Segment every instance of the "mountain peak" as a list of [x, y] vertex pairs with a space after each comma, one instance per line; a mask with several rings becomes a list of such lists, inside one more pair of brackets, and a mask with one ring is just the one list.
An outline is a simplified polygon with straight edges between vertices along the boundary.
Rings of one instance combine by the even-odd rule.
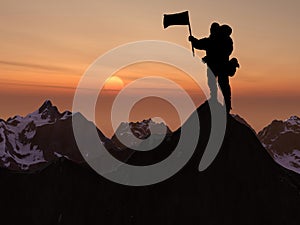
[[144, 140], [151, 136], [151, 134], [159, 136], [161, 135], [165, 136], [166, 135], [170, 135], [173, 133], [170, 129], [166, 124], [162, 123], [157, 123], [150, 118], [149, 119], [145, 119], [141, 121], [131, 122], [122, 122], [117, 129], [115, 134], [113, 135], [111, 139], [113, 144], [119, 149], [122, 149], [126, 147], [119, 141], [118, 137], [126, 137], [126, 139], [133, 145], [129, 147], [137, 146], [140, 143], [136, 143], [133, 139], [137, 138], [141, 140]]
[[283, 122], [286, 122], [292, 125], [300, 125], [300, 118], [298, 116], [294, 115], [295, 116], [292, 116], [288, 119]]
[[294, 171], [300, 174], [300, 157], [299, 159], [300, 151], [300, 118], [297, 116], [291, 116], [290, 118], [283, 121], [281, 120], [274, 120], [270, 125], [266, 126], [263, 130], [258, 133], [258, 137], [264, 146], [268, 151], [277, 163], [278, 163], [284, 167]]
[[43, 112], [45, 109], [48, 109], [53, 107], [53, 105], [51, 101], [50, 100], [46, 100], [39, 109], [39, 113]]
[[53, 121], [61, 117], [61, 113], [58, 110], [56, 106], [53, 106], [52, 102], [50, 100], [46, 100], [43, 104], [38, 110], [38, 113], [41, 114], [41, 118], [43, 119], [47, 119], [48, 118], [52, 121]]

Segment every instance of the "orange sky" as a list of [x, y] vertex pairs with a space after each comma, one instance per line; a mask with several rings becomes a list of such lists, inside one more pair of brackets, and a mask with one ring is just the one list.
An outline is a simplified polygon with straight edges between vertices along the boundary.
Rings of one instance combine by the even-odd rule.
[[[292, 0], [284, 1], [239, 1], [235, 0], [223, 1], [176, 0], [172, 1], [162, 0], [143, 1], [131, 0], [125, 1], [91, 0], [86, 2], [80, 1], [14, 1], [1, 1], [0, 13], [0, 102], [1, 106], [0, 117], [6, 119], [17, 114], [24, 115], [36, 109], [46, 99], [50, 99], [61, 111], [71, 109], [74, 92], [80, 78], [89, 65], [98, 57], [113, 48], [129, 42], [151, 39], [169, 41], [190, 48], [187, 41], [188, 31], [185, 27], [173, 27], [163, 30], [162, 25], [162, 14], [189, 10], [193, 34], [197, 37], [207, 36], [210, 24], [214, 21], [231, 25], [234, 31], [233, 36], [235, 48], [233, 55], [239, 59], [242, 67], [231, 81], [233, 96], [233, 112], [241, 115], [258, 131], [274, 119], [284, 119], [292, 115], [300, 115], [299, 101], [300, 93], [298, 86], [300, 80], [299, 73], [300, 57], [299, 44], [300, 36], [298, 11], [300, 7], [300, 2]], [[163, 76], [181, 76], [173, 68], [160, 66], [150, 68], [146, 64], [133, 67], [121, 76], [125, 83], [145, 74], [158, 73]], [[106, 125], [101, 124], [99, 115], [103, 113], [100, 108], [97, 121], [107, 134], [111, 133]], [[186, 89], [190, 89], [193, 85], [184, 79], [180, 82]], [[140, 113], [133, 113], [133, 120], [146, 116], [140, 109]], [[201, 103], [195, 93], [193, 98], [197, 104]], [[204, 52], [196, 52], [199, 57], [203, 56]], [[159, 104], [169, 107], [167, 103], [157, 102]], [[107, 95], [107, 103], [112, 96]], [[146, 99], [143, 105], [150, 104]], [[163, 112], [152, 112], [158, 114]]]

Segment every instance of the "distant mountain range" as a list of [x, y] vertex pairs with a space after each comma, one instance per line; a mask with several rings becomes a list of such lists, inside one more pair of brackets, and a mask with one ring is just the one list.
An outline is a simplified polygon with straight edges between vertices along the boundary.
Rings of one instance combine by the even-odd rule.
[[[54, 160], [57, 158], [64, 157], [76, 162], [82, 162], [83, 158], [77, 148], [76, 142], [73, 136], [72, 123], [72, 116], [80, 117], [86, 125], [91, 124], [79, 113], [73, 114], [68, 111], [61, 113], [58, 111], [57, 107], [52, 105], [51, 101], [45, 101], [43, 105], [37, 110], [24, 117], [16, 116], [5, 121], [0, 121], [0, 166], [16, 170], [26, 170], [38, 168], [45, 164]], [[109, 141], [98, 129], [99, 137], [104, 144]]]
[[[70, 121], [72, 116], [78, 116], [82, 121], [83, 127], [88, 135], [92, 126], [81, 114], [57, 113], [57, 109], [48, 101], [40, 109], [25, 117], [17, 117], [1, 122], [1, 154], [4, 158], [2, 165], [10, 168], [0, 168], [1, 224], [15, 225], [20, 224], [40, 224], [47, 225], [60, 224], [85, 225], [89, 224], [124, 225], [128, 224], [159, 225], [188, 224], [228, 225], [237, 224], [280, 225], [284, 224], [298, 225], [300, 220], [299, 210], [300, 200], [300, 175], [282, 167], [275, 162], [262, 145], [257, 136], [248, 126], [238, 121], [229, 115], [223, 144], [216, 158], [206, 171], [199, 172], [198, 167], [208, 142], [211, 128], [210, 108], [207, 102], [202, 105], [194, 112], [198, 114], [201, 126], [199, 139], [194, 153], [188, 163], [172, 177], [160, 183], [141, 187], [127, 186], [114, 183], [100, 176], [81, 160], [80, 153], [70, 153], [77, 150], [73, 136]], [[103, 144], [117, 157], [125, 159], [129, 165], [151, 165], [169, 156], [176, 147], [183, 129], [195, 122], [189, 118], [182, 127], [168, 135], [159, 146], [148, 152], [135, 151], [129, 148], [119, 149], [98, 130], [99, 136]], [[143, 138], [148, 136], [146, 125], [153, 122], [147, 120], [136, 125], [125, 124], [119, 131], [143, 127], [143, 132], [134, 132]], [[18, 169], [23, 171], [14, 171], [9, 167], [8, 163]], [[125, 177], [131, 175], [123, 171]], [[26, 150], [23, 154], [22, 147]], [[183, 147], [180, 151], [186, 151]], [[123, 170], [121, 165], [118, 169]], [[19, 168], [19, 164], [24, 166]]]
[[[77, 147], [76, 142], [73, 136], [72, 125], [72, 116], [79, 117], [87, 127], [93, 124], [87, 120], [79, 113], [74, 114], [68, 111], [60, 113], [50, 100], [46, 100], [39, 109], [23, 117], [19, 116], [15, 116], [6, 120], [0, 119], [0, 167], [9, 168], [13, 170], [33, 170], [58, 158], [64, 157], [75, 162], [81, 163], [84, 161], [82, 156]], [[262, 144], [277, 163], [286, 168], [296, 172], [300, 174], [300, 118], [296, 116], [292, 117], [284, 121], [275, 120], [261, 131], [257, 135]], [[134, 137], [144, 141], [151, 135], [150, 126], [154, 137], [164, 135], [166, 131], [166, 139], [172, 135], [172, 131], [164, 123], [155, 123], [151, 118], [140, 122], [122, 122], [111, 139], [107, 138], [97, 127], [98, 134], [101, 141], [112, 154], [116, 153], [116, 157], [125, 161], [134, 151], [125, 153], [121, 151], [129, 147], [133, 148], [139, 145]], [[246, 120], [238, 115], [231, 115], [234, 119], [250, 128], [252, 132], [256, 133]], [[116, 136], [121, 136], [127, 140], [127, 147]]]
[[[161, 136], [163, 135], [170, 136], [172, 133], [168, 126], [167, 126], [163, 123], [158, 123], [154, 122], [151, 118], [147, 119], [140, 122], [125, 122], [121, 123], [117, 129], [115, 134], [112, 136], [111, 140], [113, 144], [117, 149], [122, 150], [128, 147], [136, 147], [141, 143], [136, 141], [136, 138], [140, 140], [144, 140], [146, 139], [151, 135]], [[118, 138], [118, 136], [124, 138], [129, 145], [125, 146]]]
[[46, 100], [39, 109], [23, 117], [17, 115], [6, 120], [8, 121], [0, 120], [0, 167], [23, 171], [30, 170], [34, 170], [44, 166], [58, 158], [64, 157], [72, 161], [83, 164], [84, 160], [78, 148], [73, 135], [72, 124], [72, 118], [77, 117], [82, 121], [83, 127], [86, 131], [87, 135], [94, 128], [96, 128], [100, 139], [103, 145], [109, 150], [112, 155], [116, 154], [116, 157], [124, 161], [132, 154], [130, 152], [124, 153], [119, 151], [127, 148], [117, 139], [117, 134], [126, 137], [129, 141], [129, 147], [133, 147], [137, 145], [132, 139], [132, 135], [140, 139], [146, 139], [151, 135], [150, 128], [155, 135], [165, 135], [159, 132], [165, 129], [167, 137], [172, 133], [168, 127], [161, 123], [154, 123], [151, 119], [140, 122], [122, 123], [111, 140], [108, 138], [97, 128], [82, 115], [79, 112], [74, 114], [68, 111], [61, 113], [58, 111], [57, 107], [53, 105], [51, 101]]

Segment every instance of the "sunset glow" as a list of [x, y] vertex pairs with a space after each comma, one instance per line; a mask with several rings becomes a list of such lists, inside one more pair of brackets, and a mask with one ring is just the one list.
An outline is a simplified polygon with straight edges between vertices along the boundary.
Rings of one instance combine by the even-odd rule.
[[[180, 26], [164, 30], [162, 26], [162, 14], [189, 10], [193, 35], [198, 38], [209, 36], [209, 25], [215, 21], [229, 24], [233, 29], [234, 51], [232, 56], [239, 59], [241, 67], [231, 81], [233, 104], [233, 112], [241, 115], [258, 131], [274, 119], [285, 119], [291, 116], [300, 114], [299, 98], [300, 68], [300, 53], [299, 48], [300, 32], [298, 28], [300, 21], [298, 13], [300, 1], [275, 1], [271, 3], [259, 1], [243, 2], [235, 0], [225, 1], [161, 1], [157, 0], [145, 2], [135, 0], [129, 1], [100, 1], [92, 0], [87, 3], [75, 1], [73, 5], [66, 2], [40, 2], [31, 0], [22, 2], [14, 1], [1, 1], [0, 16], [1, 35], [0, 40], [0, 101], [1, 105], [0, 118], [6, 119], [17, 114], [25, 115], [40, 106], [48, 98], [62, 111], [71, 110], [73, 97], [78, 83], [87, 68], [100, 56], [121, 45], [131, 42], [143, 40], [159, 40], [168, 41], [190, 49], [187, 27]], [[145, 63], [120, 70], [109, 79], [102, 94], [106, 103], [101, 108], [106, 110], [116, 96], [108, 90], [119, 91], [128, 83], [144, 76], [157, 75], [176, 80], [191, 96], [197, 106], [203, 102], [202, 94], [188, 76], [169, 66]], [[157, 84], [157, 91], [167, 91], [172, 94], [173, 90], [166, 89], [163, 84]], [[196, 55], [200, 62], [205, 53], [197, 50]], [[143, 113], [138, 116], [135, 110], [135, 119], [142, 118]], [[103, 113], [109, 115], [108, 110], [95, 116], [99, 118]], [[161, 108], [168, 107], [159, 102]], [[103, 129], [109, 130], [107, 125]], [[176, 128], [174, 124], [170, 126]]]
[[108, 78], [106, 82], [105, 83], [104, 89], [110, 91], [117, 91], [122, 90], [124, 86], [124, 82], [123, 81], [120, 77], [116, 76], [111, 76], [113, 77]]

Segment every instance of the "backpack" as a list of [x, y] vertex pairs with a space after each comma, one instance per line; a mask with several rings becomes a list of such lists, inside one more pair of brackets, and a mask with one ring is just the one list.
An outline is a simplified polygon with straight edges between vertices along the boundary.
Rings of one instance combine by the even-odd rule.
[[233, 77], [235, 75], [237, 68], [241, 67], [240, 66], [237, 59], [236, 58], [232, 58], [228, 63], [227, 68], [227, 74], [231, 77]]

